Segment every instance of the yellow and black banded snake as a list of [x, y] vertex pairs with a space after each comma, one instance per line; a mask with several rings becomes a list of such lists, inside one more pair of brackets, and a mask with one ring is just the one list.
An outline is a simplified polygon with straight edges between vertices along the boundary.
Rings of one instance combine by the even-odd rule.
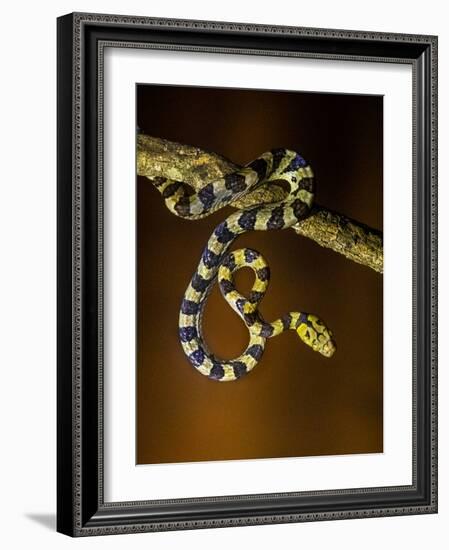
[[[288, 196], [281, 202], [259, 204], [234, 212], [215, 228], [203, 252], [198, 266], [184, 294], [179, 315], [179, 338], [185, 354], [197, 371], [213, 380], [222, 381], [235, 381], [251, 371], [261, 359], [267, 339], [276, 336], [289, 329], [296, 330], [302, 341], [325, 357], [331, 357], [336, 349], [331, 330], [315, 315], [303, 312], [291, 312], [270, 323], [263, 319], [258, 309], [268, 286], [270, 275], [269, 268], [263, 256], [257, 251], [247, 248], [240, 249], [229, 252], [229, 248], [240, 234], [251, 230], [263, 231], [288, 228], [309, 215], [313, 199], [314, 186], [312, 169], [297, 152], [286, 149], [274, 149], [263, 154], [240, 170], [208, 183], [198, 193], [192, 193], [192, 187], [185, 182], [159, 177], [152, 180], [172, 213], [183, 218], [196, 219], [205, 217], [259, 186], [282, 183], [288, 190]], [[249, 344], [240, 356], [231, 360], [223, 360], [215, 356], [207, 347], [202, 335], [202, 314], [209, 294], [217, 278], [220, 289], [225, 299], [245, 324], [249, 332]], [[242, 295], [235, 288], [233, 274], [242, 267], [250, 267], [256, 278], [248, 298]]]

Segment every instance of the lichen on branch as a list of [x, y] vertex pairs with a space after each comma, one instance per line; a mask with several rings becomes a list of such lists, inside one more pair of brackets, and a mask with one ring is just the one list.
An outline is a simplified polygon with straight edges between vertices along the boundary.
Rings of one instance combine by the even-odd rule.
[[[158, 176], [188, 182], [197, 192], [207, 183], [239, 169], [240, 167], [218, 154], [200, 148], [142, 134], [137, 134], [137, 174], [152, 179]], [[320, 245], [339, 253], [351, 260], [383, 274], [383, 254], [382, 233], [344, 216], [315, 205], [310, 216], [293, 226], [292, 229], [298, 234], [311, 239]], [[256, 189], [230, 204], [234, 207], [240, 209], [263, 202], [274, 202], [284, 200], [286, 193], [282, 188], [274, 185]]]

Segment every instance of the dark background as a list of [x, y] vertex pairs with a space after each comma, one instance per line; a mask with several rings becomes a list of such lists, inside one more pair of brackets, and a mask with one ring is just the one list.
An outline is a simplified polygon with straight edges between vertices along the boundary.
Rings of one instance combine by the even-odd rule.
[[[246, 233], [238, 239], [233, 248], [248, 246], [261, 252], [271, 267], [271, 283], [260, 310], [269, 322], [290, 311], [300, 310], [317, 314], [333, 329], [338, 348], [335, 356], [327, 360], [304, 345], [293, 330], [268, 340], [263, 358], [249, 375], [233, 383], [217, 383], [197, 373], [183, 354], [177, 331], [180, 302], [211, 232], [232, 210], [224, 209], [202, 220], [185, 221], [168, 212], [160, 196], [146, 177], [137, 177], [137, 326], [137, 464], [383, 452], [382, 382], [382, 276], [296, 234], [291, 230]], [[383, 97], [144, 85], [137, 87], [137, 122], [143, 133], [212, 150], [241, 165], [278, 146], [297, 150], [310, 162], [316, 176], [316, 203], [382, 230]], [[247, 346], [248, 331], [215, 287], [209, 298], [203, 321], [205, 339], [212, 350], [224, 359], [238, 356]], [[253, 283], [249, 268], [236, 273], [237, 288], [245, 294]]]

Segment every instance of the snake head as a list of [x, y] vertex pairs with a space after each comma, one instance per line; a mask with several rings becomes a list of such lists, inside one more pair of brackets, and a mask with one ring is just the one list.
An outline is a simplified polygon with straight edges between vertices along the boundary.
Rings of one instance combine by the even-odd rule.
[[301, 340], [315, 351], [326, 357], [330, 357], [336, 352], [336, 346], [332, 332], [319, 318], [311, 314], [301, 314], [300, 322], [296, 330]]

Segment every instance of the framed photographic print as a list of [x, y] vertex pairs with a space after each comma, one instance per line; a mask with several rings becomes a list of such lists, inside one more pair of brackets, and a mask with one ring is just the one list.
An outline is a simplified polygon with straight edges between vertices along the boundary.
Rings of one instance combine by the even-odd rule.
[[427, 36], [88, 14], [77, 13], [58, 18], [58, 532], [80, 536], [437, 512], [437, 387], [436, 356], [437, 37]]

